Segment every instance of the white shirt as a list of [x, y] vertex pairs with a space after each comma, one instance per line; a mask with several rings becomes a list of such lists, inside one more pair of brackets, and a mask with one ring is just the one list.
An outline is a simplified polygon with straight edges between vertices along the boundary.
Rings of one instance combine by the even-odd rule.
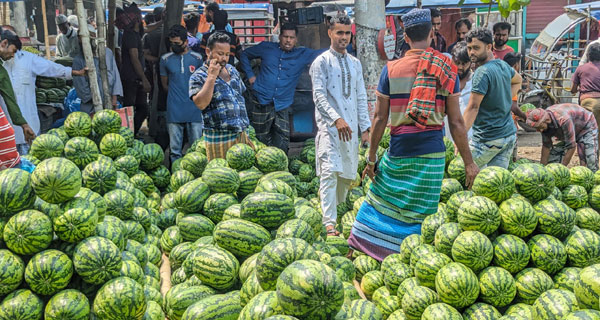
[[[317, 176], [326, 171], [339, 173], [341, 178], [355, 179], [357, 174], [360, 137], [360, 133], [369, 129], [371, 124], [368, 112], [367, 98], [361, 64], [358, 59], [348, 54], [342, 55], [330, 49], [315, 59], [310, 68], [313, 90], [313, 98], [315, 105], [315, 114], [318, 130], [315, 143], [317, 156], [316, 163], [316, 170]], [[345, 119], [352, 131], [351, 141], [346, 142], [340, 141], [335, 125], [335, 121], [340, 118]], [[347, 69], [349, 69], [349, 83], [342, 81], [342, 78], [348, 79]]]
[[78, 33], [76, 28], [71, 27], [66, 34], [59, 33], [56, 39], [56, 51], [57, 49], [56, 56], [59, 57], [70, 57], [72, 58], [79, 54], [80, 51], [78, 39]]
[[583, 55], [579, 63], [579, 65], [582, 65], [588, 62], [588, 56], [590, 45], [597, 43], [600, 43], [600, 38], [596, 40], [589, 43], [586, 47]]
[[[467, 106], [471, 95], [472, 85], [472, 78], [473, 72], [470, 72], [469, 77], [466, 83], [465, 82], [465, 87], [461, 90], [459, 100], [459, 104], [461, 115], [464, 115]], [[445, 136], [452, 141], [453, 141], [448, 123], [447, 116], [445, 118]], [[471, 127], [467, 133], [467, 137], [470, 141], [473, 132]]]
[[[67, 79], [71, 79], [72, 69], [48, 60], [27, 51], [18, 50], [13, 59], [6, 61], [3, 65], [6, 69], [11, 79], [17, 102], [24, 117], [29, 125], [38, 136], [40, 132], [40, 122], [37, 110], [35, 87], [36, 77], [41, 76]], [[21, 126], [13, 126], [15, 131], [16, 143], [21, 144], [26, 143]]]

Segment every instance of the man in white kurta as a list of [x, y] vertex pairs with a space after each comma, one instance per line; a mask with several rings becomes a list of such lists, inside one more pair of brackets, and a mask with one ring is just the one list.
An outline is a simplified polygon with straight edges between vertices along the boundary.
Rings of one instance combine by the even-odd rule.
[[[52, 77], [56, 78], [71, 79], [73, 75], [82, 75], [86, 73], [82, 70], [75, 70], [53, 62], [29, 52], [25, 51], [19, 49], [15, 54], [14, 58], [3, 63], [10, 77], [18, 104], [22, 114], [37, 136], [40, 134], [40, 121], [37, 109], [35, 87], [36, 77], [39, 76]], [[13, 125], [18, 150], [21, 155], [27, 154], [28, 150], [28, 146], [20, 126]]]
[[326, 227], [329, 234], [339, 234], [335, 229], [337, 217], [337, 205], [345, 200], [347, 193], [352, 181], [356, 178], [358, 166], [359, 143], [368, 141], [370, 126], [365, 85], [360, 61], [346, 52], [346, 48], [350, 40], [351, 30], [350, 20], [347, 15], [340, 14], [333, 18], [328, 32], [331, 40], [331, 48], [315, 59], [311, 66], [310, 71], [313, 88], [313, 98], [315, 105], [315, 113], [318, 130], [315, 143], [316, 149], [316, 172], [320, 179], [320, 187], [319, 192], [323, 215], [323, 223]]

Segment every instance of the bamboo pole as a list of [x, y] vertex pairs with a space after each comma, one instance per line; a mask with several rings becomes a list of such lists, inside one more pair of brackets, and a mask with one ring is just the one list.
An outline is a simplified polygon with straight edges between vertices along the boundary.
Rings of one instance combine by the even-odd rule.
[[87, 27], [87, 14], [84, 7], [83, 0], [75, 0], [75, 7], [80, 26], [78, 34], [81, 38], [83, 55], [84, 55], [88, 71], [87, 73], [95, 112], [99, 112], [103, 109], [102, 104], [102, 100], [100, 93], [96, 69], [94, 62], [94, 58], [90, 42], [89, 31]]
[[107, 70], [106, 55], [106, 29], [105, 18], [104, 13], [105, 11], [102, 4], [102, 0], [95, 0], [96, 19], [97, 27], [97, 37], [96, 41], [97, 45], [100, 74], [101, 78], [103, 93], [103, 100], [105, 108], [112, 109], [112, 96], [109, 87]]
[[41, 6], [43, 21], [45, 50], [47, 60], [48, 59], [50, 59], [50, 47], [48, 33], [47, 15], [46, 10], [46, 5], [45, 0], [41, 0]]
[[107, 44], [108, 48], [112, 51], [115, 57], [117, 57], [117, 53], [115, 51], [115, 44], [114, 46], [115, 41], [114, 41], [116, 36], [114, 23], [116, 14], [116, 0], [108, 0], [108, 21], [107, 40]]

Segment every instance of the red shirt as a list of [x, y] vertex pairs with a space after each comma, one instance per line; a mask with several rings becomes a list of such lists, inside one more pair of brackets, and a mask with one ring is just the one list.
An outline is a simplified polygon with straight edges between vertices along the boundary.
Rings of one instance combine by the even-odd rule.
[[0, 108], [0, 167], [12, 168], [20, 162], [20, 157], [17, 151], [14, 130], [4, 113]]
[[506, 54], [511, 53], [509, 52], [514, 52], [514, 50], [512, 47], [508, 46], [506, 46], [506, 49], [502, 50], [498, 50], [494, 48], [493, 49], [493, 54], [496, 59], [498, 59], [503, 60]]
[[572, 77], [573, 86], [579, 85], [580, 101], [588, 98], [600, 98], [600, 63], [588, 62], [578, 67]]

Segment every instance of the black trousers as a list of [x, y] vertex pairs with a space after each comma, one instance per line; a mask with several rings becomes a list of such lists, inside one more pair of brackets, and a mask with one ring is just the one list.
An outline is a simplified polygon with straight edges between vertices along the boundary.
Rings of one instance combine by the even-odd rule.
[[124, 97], [123, 98], [124, 102], [124, 106], [134, 106], [134, 133], [137, 134], [142, 124], [148, 115], [148, 108], [147, 93], [144, 92], [142, 82], [139, 80], [131, 80], [122, 80]]

